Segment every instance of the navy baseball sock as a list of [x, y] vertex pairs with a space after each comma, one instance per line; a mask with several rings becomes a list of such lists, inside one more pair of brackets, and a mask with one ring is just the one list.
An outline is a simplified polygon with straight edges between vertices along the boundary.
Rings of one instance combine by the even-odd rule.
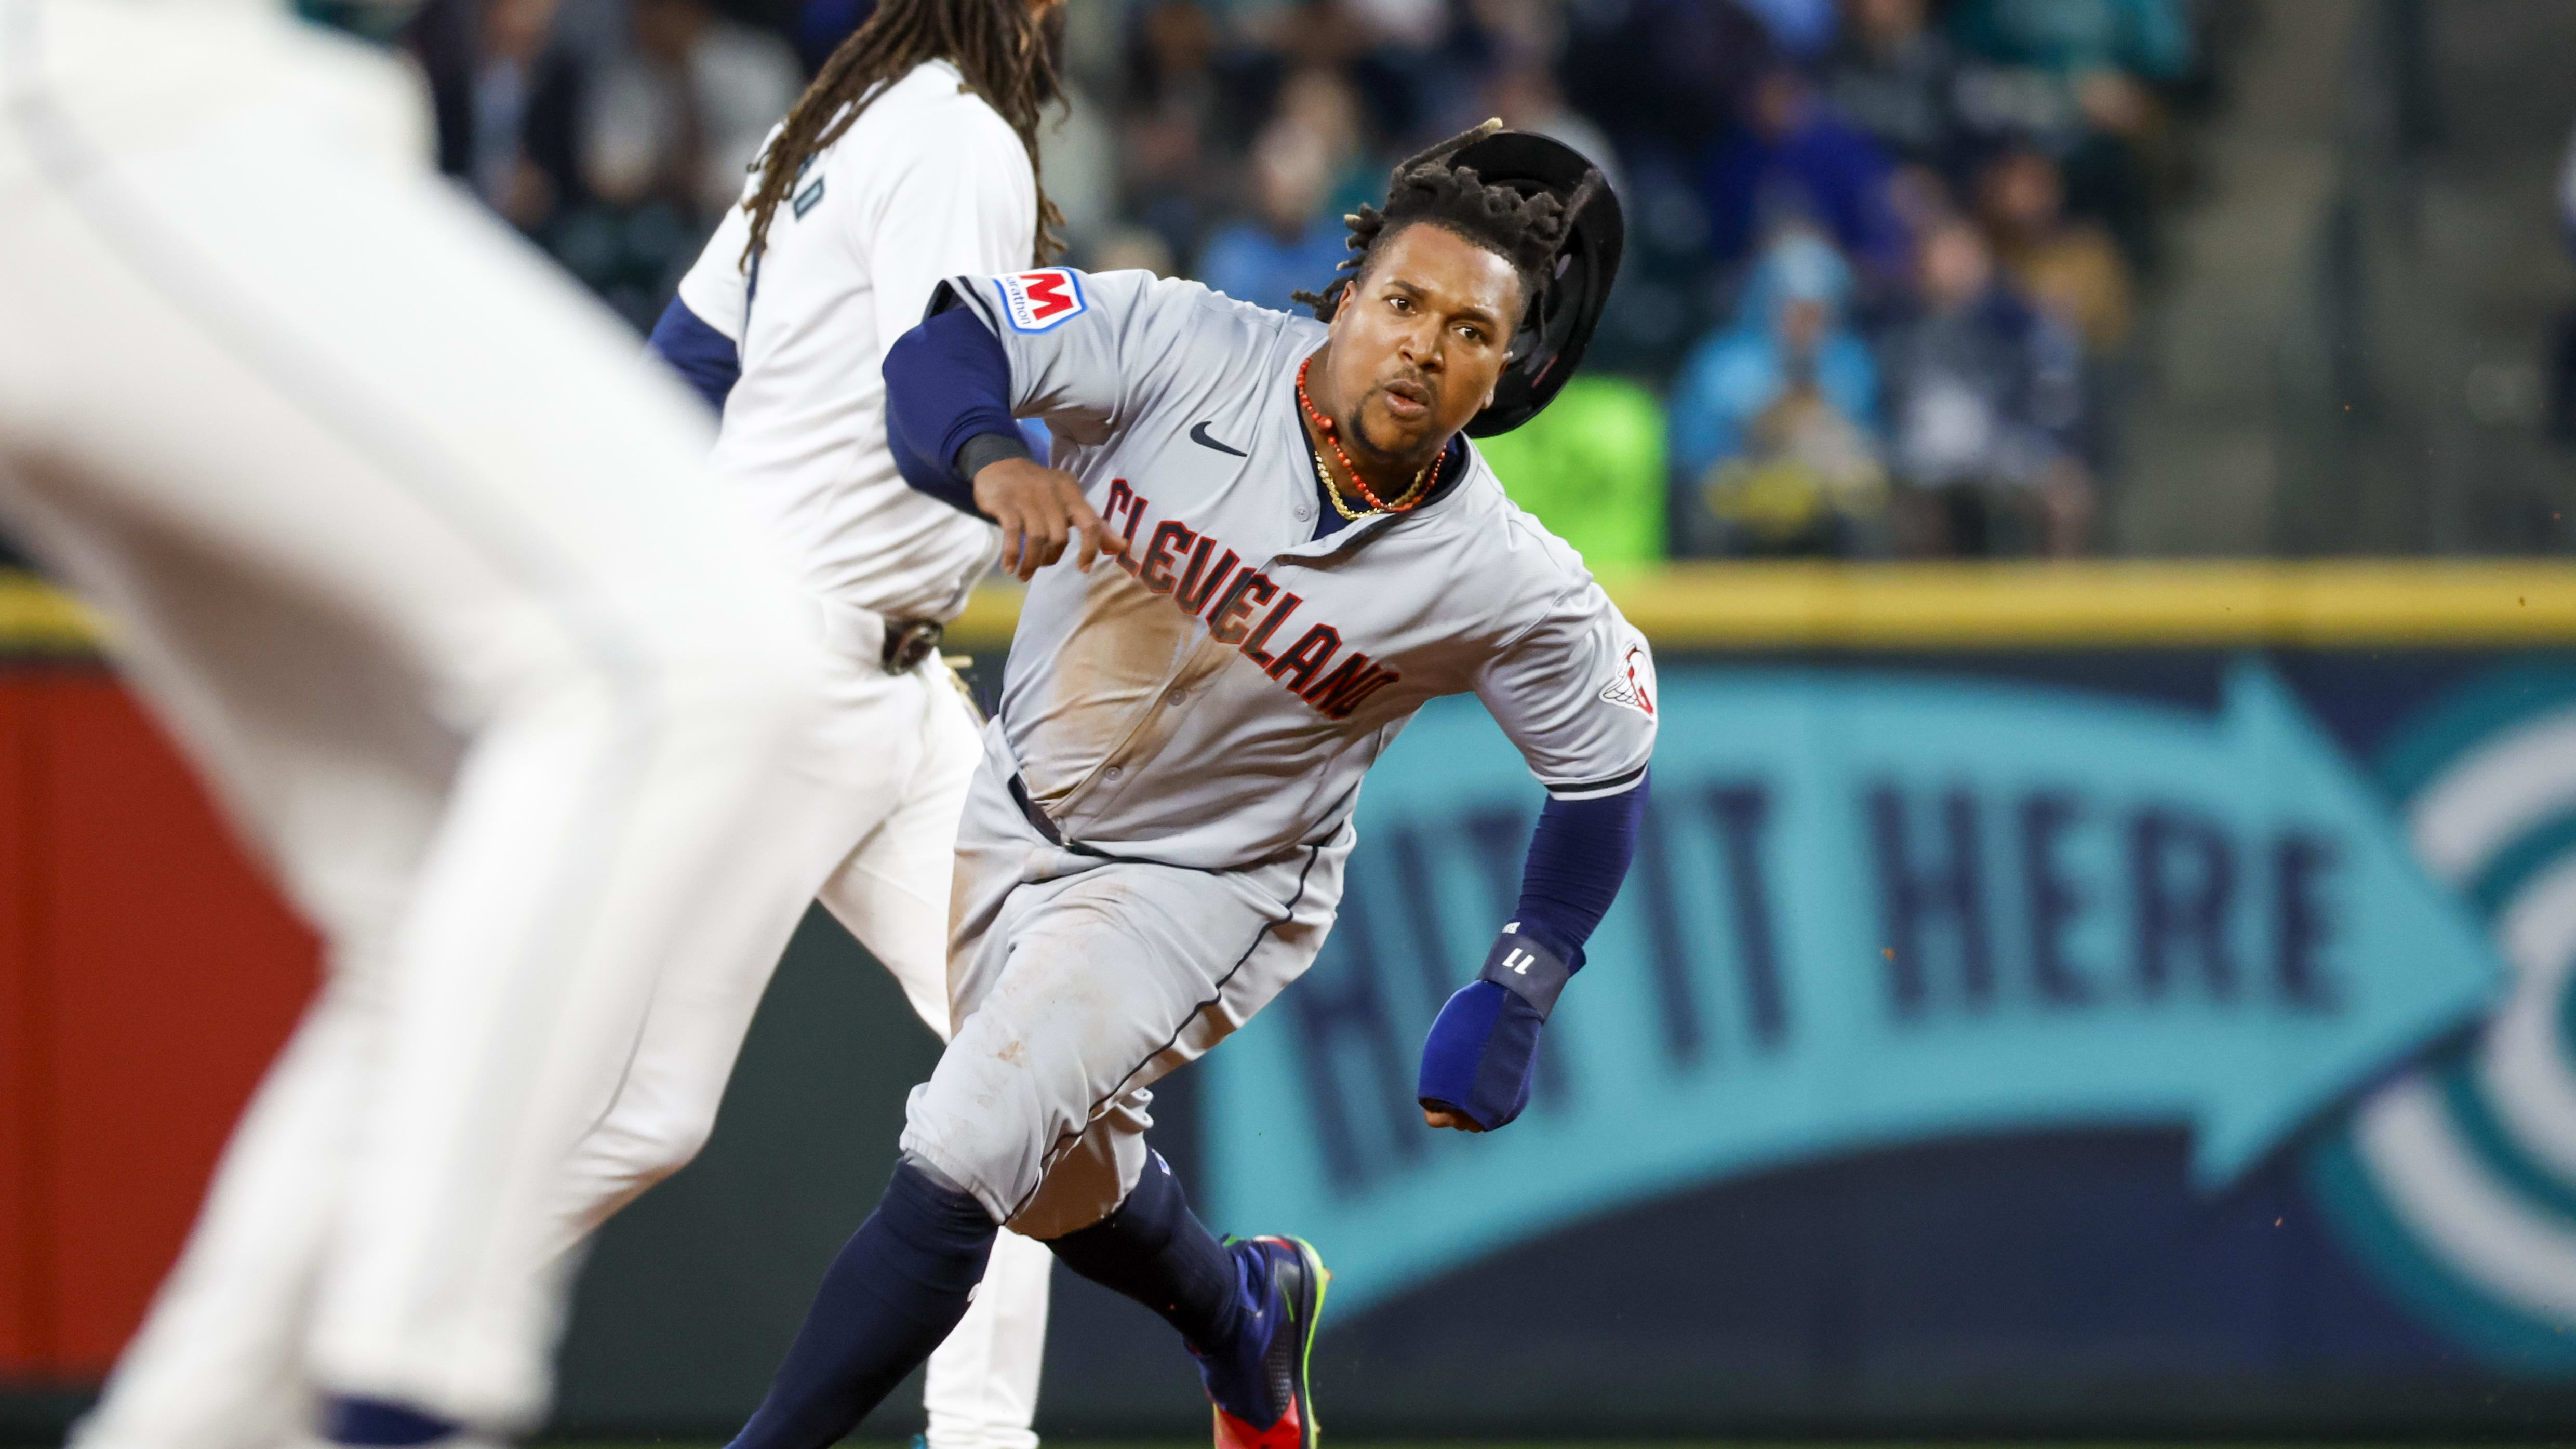
[[1255, 1426], [1266, 1426], [1278, 1417], [1258, 1364], [1268, 1341], [1258, 1310], [1271, 1290], [1266, 1256], [1236, 1251], [1220, 1243], [1190, 1210], [1180, 1184], [1156, 1152], [1125, 1202], [1102, 1222], [1047, 1243], [1065, 1266], [1154, 1310], [1180, 1332], [1191, 1353], [1201, 1359], [1204, 1377], [1221, 1406]]
[[826, 1274], [766, 1398], [732, 1444], [732, 1449], [820, 1449], [841, 1439], [943, 1341], [966, 1312], [970, 1292], [982, 1278], [997, 1226], [979, 1203], [908, 1156], [899, 1164], [879, 1206], [843, 1248]]
[[352, 1396], [334, 1396], [327, 1400], [324, 1414], [326, 1438], [339, 1445], [357, 1446], [422, 1446], [462, 1432], [461, 1425], [390, 1401]]

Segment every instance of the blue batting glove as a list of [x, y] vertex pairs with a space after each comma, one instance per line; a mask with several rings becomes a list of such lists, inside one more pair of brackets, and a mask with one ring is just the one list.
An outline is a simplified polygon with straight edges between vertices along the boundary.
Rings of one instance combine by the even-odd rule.
[[1453, 994], [1435, 1021], [1425, 1041], [1417, 1098], [1425, 1108], [1462, 1113], [1484, 1130], [1494, 1130], [1518, 1118], [1530, 1099], [1532, 1071], [1542, 1027], [1572, 968], [1537, 940], [1517, 933], [1517, 922], [1500, 936], [1479, 979]]

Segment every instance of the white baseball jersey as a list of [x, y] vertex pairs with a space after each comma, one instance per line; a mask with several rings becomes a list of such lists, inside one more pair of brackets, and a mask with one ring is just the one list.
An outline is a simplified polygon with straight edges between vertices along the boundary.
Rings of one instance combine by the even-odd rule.
[[1051, 269], [947, 282], [939, 305], [963, 300], [995, 331], [1011, 361], [1014, 412], [1046, 419], [1057, 440], [1054, 464], [1078, 475], [1090, 502], [1129, 542], [1126, 554], [1085, 574], [1060, 561], [1034, 578], [1010, 656], [997, 735], [1029, 792], [1070, 841], [1113, 854], [1202, 869], [1242, 869], [1326, 839], [1351, 815], [1362, 775], [1426, 700], [1474, 690], [1551, 793], [1570, 799], [1628, 789], [1644, 774], [1656, 728], [1651, 653], [1569, 548], [1511, 502], [1471, 446], [1463, 478], [1414, 512], [1368, 518], [1318, 540], [1314, 471], [1293, 388], [1298, 367], [1326, 338], [1323, 324], [1230, 300], [1193, 282]]
[[703, 410], [635, 356], [631, 335], [423, 165], [417, 81], [390, 57], [258, 5], [117, 0], [0, 0], [0, 519], [113, 619], [121, 667], [327, 945], [327, 980], [233, 1136], [182, 1259], [75, 1442], [87, 1449], [178, 1449], [305, 1443], [318, 1392], [385, 1398], [497, 1433], [542, 1420], [567, 1276], [541, 1253], [563, 1164], [625, 1072], [656, 984], [691, 959], [775, 956], [812, 896], [794, 877], [798, 844], [814, 835], [826, 656], [757, 528], [705, 486]]
[[[946, 931], [957, 822], [978, 751], [974, 724], [936, 663], [891, 679], [878, 663], [879, 626], [861, 614], [947, 619], [957, 612], [999, 548], [996, 529], [907, 488], [888, 450], [884, 417], [883, 353], [918, 320], [936, 281], [957, 269], [1009, 269], [1029, 262], [1038, 208], [1034, 173], [1018, 135], [942, 61], [930, 61], [879, 91], [844, 135], [809, 162], [774, 215], [758, 265], [743, 269], [749, 215], [734, 207], [679, 288], [688, 309], [736, 342], [740, 364], [711, 462], [721, 485], [736, 490], [770, 525], [826, 608], [837, 652], [828, 725], [835, 757], [812, 785], [834, 801], [843, 829], [819, 899], [891, 972], [932, 1029], [948, 1032]], [[688, 1160], [666, 1144], [702, 1141], [769, 975], [712, 959], [668, 977], [620, 1098], [577, 1162], [590, 1201], [610, 1201]], [[1032, 1449], [1053, 1257], [1031, 1239], [1000, 1237], [973, 1307], [930, 1360], [924, 1387], [931, 1449]]]
[[743, 375], [730, 394], [712, 465], [723, 485], [742, 490], [794, 552], [810, 586], [827, 598], [894, 617], [952, 618], [999, 551], [996, 529], [909, 489], [899, 476], [886, 442], [882, 370], [885, 352], [918, 320], [935, 283], [955, 272], [1005, 272], [1030, 262], [1037, 210], [1035, 177], [1019, 136], [945, 61], [930, 61], [883, 89], [843, 135], [809, 164], [772, 217], [764, 253], [748, 274], [742, 265], [750, 218], [733, 207], [678, 290], [687, 308], [738, 345]]

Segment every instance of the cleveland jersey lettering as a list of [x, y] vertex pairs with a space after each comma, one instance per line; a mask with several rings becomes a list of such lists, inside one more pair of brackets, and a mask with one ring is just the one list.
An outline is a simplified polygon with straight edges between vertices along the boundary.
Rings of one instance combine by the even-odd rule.
[[[1168, 596], [1185, 614], [1204, 617], [1210, 639], [1237, 646], [1245, 658], [1331, 720], [1346, 720], [1365, 699], [1401, 677], [1355, 649], [1344, 651], [1341, 631], [1329, 623], [1310, 623], [1291, 645], [1271, 654], [1270, 642], [1304, 602], [1299, 594], [1284, 591], [1258, 570], [1238, 567], [1238, 555], [1230, 548], [1211, 560], [1221, 544], [1177, 521], [1167, 520], [1155, 525], [1140, 560], [1134, 548], [1112, 557], [1150, 591]], [[1113, 479], [1104, 519], [1115, 527], [1124, 516], [1123, 534], [1133, 540], [1150, 504], [1122, 479]], [[1330, 673], [1323, 672], [1339, 653], [1342, 657]]]
[[1510, 502], [1472, 445], [1457, 480], [1422, 508], [1315, 537], [1320, 501], [1293, 390], [1297, 365], [1323, 342], [1322, 324], [1235, 302], [1188, 281], [1057, 268], [948, 281], [932, 307], [966, 305], [994, 332], [1010, 362], [1013, 411], [1049, 423], [1056, 466], [1071, 472], [1127, 550], [1083, 574], [1067, 560], [1039, 571], [1029, 587], [986, 754], [993, 769], [1015, 774], [1067, 838], [1122, 856], [1206, 869], [1239, 869], [1329, 837], [1349, 818], [1364, 773], [1425, 701], [1447, 694], [1476, 693], [1550, 791], [1568, 799], [1631, 787], [1649, 758], [1655, 729], [1647, 648], [1568, 548]]

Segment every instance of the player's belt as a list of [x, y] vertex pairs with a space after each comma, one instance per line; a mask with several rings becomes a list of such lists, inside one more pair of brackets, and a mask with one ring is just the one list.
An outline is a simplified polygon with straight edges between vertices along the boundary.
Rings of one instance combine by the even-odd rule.
[[1082, 855], [1114, 859], [1096, 848], [1067, 840], [1058, 825], [1034, 801], [1019, 774], [1015, 772], [1009, 777], [1008, 790], [1014, 803], [1033, 830], [1052, 845]]
[[940, 649], [945, 625], [935, 620], [892, 616], [818, 592], [811, 597], [822, 638], [836, 656], [855, 662], [874, 652], [887, 673], [898, 675], [912, 671]]
[[881, 653], [882, 666], [892, 675], [911, 671], [938, 650], [944, 637], [944, 624], [934, 620], [887, 618], [884, 622], [884, 637]]
[[1033, 829], [1051, 844], [1061, 847], [1067, 844], [1060, 828], [1034, 801], [1019, 774], [1013, 773], [1008, 782], [1008, 790], [1016, 806]]

